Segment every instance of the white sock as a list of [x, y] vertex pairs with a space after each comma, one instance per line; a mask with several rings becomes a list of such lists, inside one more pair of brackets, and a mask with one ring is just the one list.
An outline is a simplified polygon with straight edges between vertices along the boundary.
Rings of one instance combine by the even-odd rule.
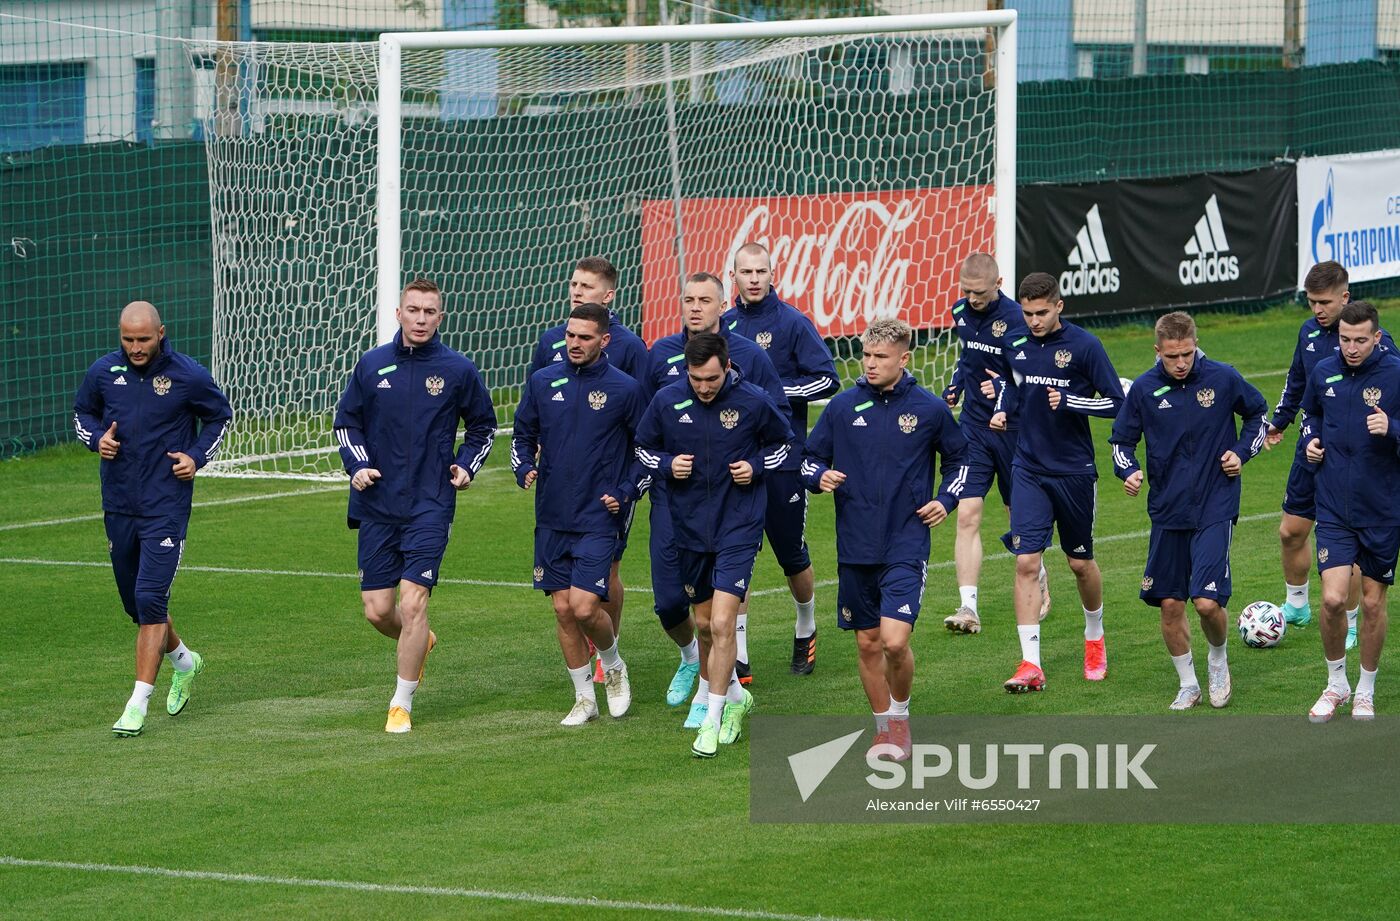
[[805, 602], [795, 602], [796, 615], [795, 638], [806, 638], [811, 636], [816, 632], [815, 613], [815, 596]]
[[396, 677], [396, 691], [391, 700], [390, 707], [400, 707], [411, 713], [413, 695], [419, 683], [417, 680], [411, 681]]
[[1357, 625], [1359, 610], [1359, 606], [1346, 612], [1349, 631], [1355, 629]]
[[727, 697], [723, 694], [717, 694], [711, 693], [708, 697], [708, 710], [706, 716], [706, 722], [718, 728], [721, 724], [723, 712]]
[[1198, 681], [1194, 669], [1194, 662], [1192, 654], [1189, 650], [1186, 654], [1170, 657], [1178, 673], [1181, 688], [1198, 687]]
[[1048, 575], [1045, 567], [1043, 561], [1042, 562], [1039, 569], [1038, 576], [1038, 580], [1043, 581], [1048, 580]]
[[193, 668], [193, 658], [191, 652], [181, 640], [175, 649], [166, 653], [167, 658], [175, 670], [181, 672], [188, 671]]
[[618, 642], [615, 640], [612, 646], [607, 649], [598, 649], [598, 655], [604, 667], [605, 671], [609, 671], [624, 668], [624, 664], [618, 652]]
[[709, 681], [701, 676], [698, 681], [697, 691], [693, 698], [692, 703], [698, 703], [707, 702], [709, 695]]
[[1376, 680], [1377, 670], [1368, 671], [1363, 666], [1360, 670], [1360, 675], [1356, 689], [1357, 695], [1374, 696], [1375, 678]]
[[887, 710], [886, 712], [877, 712], [873, 713], [877, 729], [877, 732], [887, 732], [890, 718], [890, 714]]
[[747, 612], [737, 613], [735, 630], [736, 642], [736, 661], [748, 664], [749, 658], [747, 636], [747, 626], [748, 616]]
[[1040, 632], [1039, 625], [1018, 625], [1017, 630], [1020, 640], [1022, 659], [1040, 668]]
[[699, 657], [699, 653], [698, 640], [692, 639], [689, 644], [679, 647], [683, 663], [688, 664], [693, 664], [698, 663]]
[[1350, 685], [1345, 672], [1346, 661], [1345, 656], [1337, 660], [1326, 660], [1328, 672], [1328, 686], [1343, 694], [1350, 693]]
[[1089, 640], [1098, 640], [1104, 638], [1103, 621], [1103, 609], [1102, 605], [1095, 611], [1084, 609], [1085, 624], [1084, 639]]
[[134, 689], [131, 696], [128, 701], [127, 706], [137, 706], [143, 715], [147, 713], [148, 702], [155, 685], [139, 681], [134, 682]]
[[574, 686], [576, 699], [582, 698], [596, 702], [596, 695], [593, 674], [594, 670], [591, 661], [578, 668], [568, 668], [567, 670]]
[[1306, 581], [1300, 585], [1296, 585], [1285, 583], [1286, 587], [1286, 603], [1295, 608], [1302, 608], [1308, 606], [1308, 599], [1309, 583]]
[[738, 680], [737, 672], [732, 675], [731, 680], [726, 690], [725, 697], [727, 701], [739, 703], [743, 701], [743, 690]]
[[1215, 667], [1223, 666], [1227, 664], [1227, 646], [1226, 642], [1222, 642], [1219, 646], [1212, 645], [1208, 643], [1208, 666]]
[[961, 606], [966, 607], [971, 610], [974, 614], [978, 612], [978, 590], [976, 585], [969, 586], [959, 586], [961, 602]]
[[909, 716], [909, 699], [900, 701], [891, 696], [890, 701], [890, 706], [887, 712], [891, 719], [896, 719], [907, 720]]

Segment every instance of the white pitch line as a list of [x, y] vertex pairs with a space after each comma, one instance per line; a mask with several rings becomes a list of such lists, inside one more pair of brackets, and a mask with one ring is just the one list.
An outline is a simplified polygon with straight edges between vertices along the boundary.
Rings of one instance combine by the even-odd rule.
[[[181, 572], [201, 572], [219, 574], [289, 576], [294, 577], [350, 579], [358, 577], [355, 573], [322, 571], [240, 568], [215, 566], [181, 565]], [[0, 558], [0, 564], [107, 568], [108, 562], [51, 560], [28, 558]], [[489, 580], [443, 578], [438, 583], [482, 587], [533, 589], [533, 583]], [[1095, 544], [1110, 543], [1150, 537], [1150, 529], [1126, 533], [1102, 536], [1095, 539]], [[759, 597], [790, 592], [786, 585], [751, 592], [749, 597]], [[1239, 522], [1251, 522], [1277, 517], [1277, 511], [1239, 517]], [[1003, 551], [984, 556], [984, 561], [1011, 559], [1013, 554]], [[929, 563], [929, 569], [946, 569], [954, 566], [953, 559]], [[838, 584], [836, 580], [823, 580], [816, 583], [816, 587], [828, 587]], [[652, 589], [638, 586], [628, 591], [651, 595]]]
[[531, 893], [467, 888], [374, 883], [348, 880], [323, 879], [187, 870], [158, 867], [25, 859], [0, 854], [0, 866], [68, 870], [80, 872], [120, 874], [188, 880], [329, 889], [382, 894], [400, 894], [628, 911], [640, 911], [670, 914], [738, 918], [759, 921], [857, 921], [825, 915], [806, 915], [758, 910], [712, 907], [681, 904], [560, 896]]
[[[194, 508], [199, 508], [239, 504], [261, 500], [310, 495], [345, 490], [345, 484], [307, 489], [237, 497], [192, 503]], [[105, 516], [101, 513], [73, 517], [0, 525], [0, 531], [7, 531], [100, 520]]]

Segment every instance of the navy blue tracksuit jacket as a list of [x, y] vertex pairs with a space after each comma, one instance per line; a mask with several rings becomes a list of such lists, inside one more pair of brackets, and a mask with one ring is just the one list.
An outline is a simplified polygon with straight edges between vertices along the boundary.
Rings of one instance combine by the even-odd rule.
[[[766, 515], [765, 474], [780, 469], [793, 449], [794, 433], [770, 397], [731, 369], [718, 394], [709, 405], [699, 401], [687, 378], [659, 391], [648, 406], [638, 430], [636, 453], [640, 465], [654, 476], [666, 476], [668, 499], [677, 545], [702, 553], [746, 545], [759, 546]], [[734, 484], [728, 465], [741, 460], [748, 461], [755, 475], [749, 485]], [[672, 459], [681, 454], [695, 455], [691, 475], [683, 480], [672, 477]]]
[[1006, 351], [1011, 342], [1029, 335], [1020, 305], [1000, 291], [982, 312], [972, 309], [963, 297], [952, 308], [954, 328], [962, 346], [952, 379], [942, 395], [956, 403], [959, 398], [963, 403], [961, 423], [986, 428], [993, 413], [999, 409], [1007, 413], [1007, 429], [1013, 431], [1016, 427], [1016, 393], [1014, 389], [1004, 395], [1000, 403], [983, 395], [980, 384], [991, 379], [986, 372], [990, 370], [1000, 376], [995, 382], [999, 390], [1012, 380], [1011, 354]]
[[627, 519], [626, 507], [616, 514], [610, 513], [600, 500], [605, 493], [624, 503], [630, 493], [625, 483], [634, 463], [634, 435], [647, 404], [640, 384], [601, 356], [590, 365], [580, 368], [567, 361], [537, 371], [528, 380], [516, 412], [511, 447], [511, 466], [520, 487], [530, 470], [538, 470], [535, 499], [537, 527], [579, 533], [615, 533]]
[[[1319, 438], [1325, 453], [1318, 470], [1321, 477], [1316, 494], [1317, 521], [1359, 530], [1371, 527], [1400, 527], [1400, 433], [1400, 358], [1392, 352], [1382, 352], [1379, 345], [1358, 368], [1348, 368], [1340, 354], [1319, 361], [1308, 378], [1301, 405], [1308, 418], [1300, 434], [1300, 442]], [[1377, 407], [1390, 418], [1387, 436], [1371, 435], [1365, 420]]]
[[[1193, 530], [1238, 518], [1242, 478], [1226, 476], [1219, 460], [1226, 451], [1233, 451], [1244, 464], [1257, 455], [1263, 446], [1268, 406], [1263, 396], [1230, 365], [1210, 360], [1198, 349], [1193, 368], [1184, 380], [1176, 380], [1158, 363], [1135, 380], [1114, 423], [1110, 440], [1115, 475], [1123, 481], [1141, 468], [1133, 452], [1141, 437], [1147, 436], [1148, 515], [1156, 526], [1170, 529]], [[1234, 418], [1243, 420], [1238, 429]]]
[[[419, 348], [405, 345], [400, 330], [391, 342], [371, 350], [359, 358], [335, 413], [334, 428], [345, 470], [351, 476], [364, 467], [380, 470], [381, 479], [365, 491], [350, 490], [348, 518], [352, 529], [362, 521], [402, 525], [413, 521], [450, 522], [455, 514], [456, 490], [451, 486], [449, 468], [454, 462], [476, 478], [491, 449], [498, 423], [490, 397], [472, 361], [442, 343], [438, 334]], [[453, 453], [459, 422], [466, 424], [464, 443]]]
[[[891, 390], [878, 392], [861, 376], [853, 387], [834, 397], [819, 418], [809, 438], [800, 471], [804, 485], [812, 492], [820, 492], [821, 475], [830, 468], [846, 473], [846, 480], [834, 491], [838, 561], [844, 564], [877, 564], [927, 560], [930, 552], [930, 530], [914, 513], [935, 497], [951, 513], [956, 507], [968, 474], [963, 462], [967, 444], [945, 401], [922, 388], [907, 371]], [[934, 494], [934, 454], [941, 455], [942, 481]]]
[[[640, 382], [646, 381], [650, 364], [646, 344], [642, 339], [619, 320], [614, 312], [609, 310], [610, 322], [609, 329], [610, 341], [605, 352], [613, 366]], [[531, 376], [547, 366], [568, 364], [566, 338], [567, 322], [544, 331], [533, 353], [529, 372]]]
[[77, 437], [94, 453], [106, 429], [117, 422], [118, 456], [101, 462], [100, 473], [103, 509], [110, 513], [146, 517], [166, 515], [189, 519], [194, 482], [176, 479], [167, 452], [188, 454], [199, 469], [212, 460], [233, 414], [228, 401], [203, 365], [174, 349], [168, 339], [162, 339], [158, 352], [141, 371], [131, 366], [123, 349], [106, 354], [89, 367], [74, 400], [74, 426]]

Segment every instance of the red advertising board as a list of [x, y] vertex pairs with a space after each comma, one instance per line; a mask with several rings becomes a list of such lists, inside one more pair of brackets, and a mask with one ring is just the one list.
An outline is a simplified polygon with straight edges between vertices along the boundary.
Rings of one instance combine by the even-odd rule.
[[[969, 253], [993, 249], [992, 186], [970, 186], [894, 191], [752, 198], [686, 199], [681, 204], [686, 271], [708, 271], [725, 279], [727, 298], [733, 298], [732, 265], [734, 253], [749, 241], [764, 244], [772, 253], [776, 288], [780, 296], [810, 317], [823, 337], [858, 336], [873, 319], [900, 317], [917, 329], [946, 328], [957, 293], [958, 266]], [[679, 270], [676, 257], [674, 207], [670, 200], [642, 201], [643, 295], [643, 336], [649, 343], [679, 329]]]

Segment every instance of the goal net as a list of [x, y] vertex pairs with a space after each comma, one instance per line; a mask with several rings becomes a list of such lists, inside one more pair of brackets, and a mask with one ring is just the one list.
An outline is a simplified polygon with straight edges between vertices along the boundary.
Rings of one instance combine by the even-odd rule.
[[1012, 285], [1013, 221], [998, 226], [996, 213], [1014, 214], [1014, 13], [696, 26], [388, 35], [378, 44], [204, 44], [194, 50], [195, 65], [213, 72], [205, 120], [213, 220], [215, 295], [213, 370], [234, 404], [236, 421], [216, 471], [226, 475], [325, 477], [340, 475], [330, 424], [335, 404], [356, 357], [393, 333], [398, 290], [412, 277], [429, 276], [445, 290], [443, 340], [476, 361], [508, 426], [539, 334], [567, 318], [567, 280], [580, 257], [603, 256], [619, 267], [620, 284], [613, 308], [649, 342], [680, 329], [680, 280], [686, 273], [711, 272], [727, 280], [735, 249], [754, 240], [772, 251], [777, 292], [808, 315], [831, 346], [847, 384], [858, 375], [859, 335], [875, 318], [902, 317], [920, 332], [912, 370], [928, 388], [942, 389], [957, 353], [949, 328], [960, 260], [974, 251], [996, 252]]

